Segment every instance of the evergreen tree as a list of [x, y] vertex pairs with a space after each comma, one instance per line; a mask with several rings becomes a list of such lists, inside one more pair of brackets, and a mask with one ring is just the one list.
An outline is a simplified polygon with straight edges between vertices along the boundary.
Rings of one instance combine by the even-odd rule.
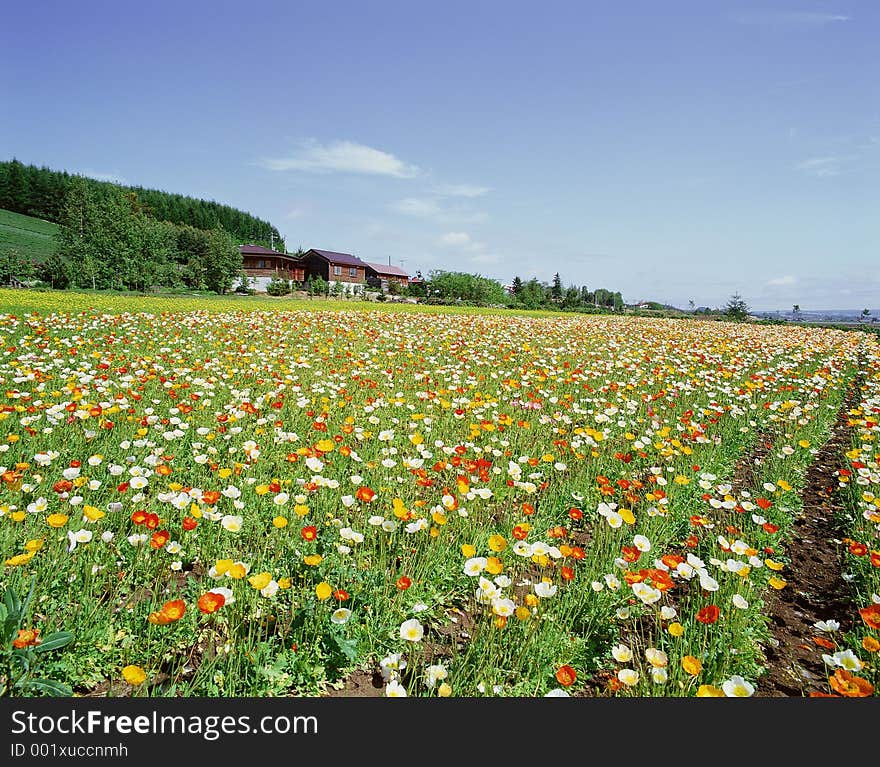
[[732, 295], [725, 308], [724, 314], [731, 319], [737, 321], [744, 321], [747, 317], [750, 310], [748, 305], [738, 292]]
[[522, 290], [523, 286], [523, 282], [519, 276], [515, 276], [512, 283], [512, 294], [515, 296], [519, 295]]
[[550, 291], [550, 297], [552, 301], [557, 302], [562, 299], [563, 291], [562, 285], [559, 273], [555, 273]]

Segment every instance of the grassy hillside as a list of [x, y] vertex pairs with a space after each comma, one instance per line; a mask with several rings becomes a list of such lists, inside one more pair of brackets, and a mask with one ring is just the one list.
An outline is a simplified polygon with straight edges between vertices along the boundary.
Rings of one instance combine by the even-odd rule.
[[58, 229], [57, 225], [44, 220], [0, 209], [0, 253], [5, 253], [9, 251], [16, 251], [34, 261], [43, 261], [56, 250], [57, 246], [54, 236]]

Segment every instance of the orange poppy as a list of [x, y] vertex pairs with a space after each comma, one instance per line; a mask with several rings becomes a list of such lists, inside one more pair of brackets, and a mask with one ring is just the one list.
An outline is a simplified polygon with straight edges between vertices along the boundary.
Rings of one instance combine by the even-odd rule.
[[148, 617], [149, 622], [159, 625], [164, 625], [178, 620], [183, 617], [186, 609], [185, 601], [181, 600], [173, 600], [165, 603], [160, 610], [155, 612], [151, 612]]
[[637, 547], [623, 546], [621, 552], [624, 560], [629, 563], [636, 563], [640, 557], [642, 552]]
[[565, 687], [570, 686], [575, 682], [577, 677], [576, 672], [570, 665], [562, 665], [556, 672], [555, 676], [560, 685]]
[[368, 503], [372, 501], [376, 497], [376, 493], [370, 488], [366, 486], [362, 486], [358, 488], [355, 494], [357, 499], [363, 502]]
[[18, 631], [17, 638], [13, 640], [12, 644], [14, 648], [21, 649], [32, 646], [40, 645], [41, 641], [39, 638], [39, 629], [19, 629]]
[[198, 523], [197, 519], [188, 516], [183, 519], [182, 525], [183, 529], [187, 531], [191, 531], [197, 527]]
[[522, 525], [517, 525], [513, 528], [512, 533], [513, 537], [518, 540], [524, 540], [528, 535], [528, 528]]
[[225, 597], [221, 594], [213, 592], [207, 592], [200, 596], [197, 602], [198, 609], [205, 614], [213, 613], [220, 609], [225, 603]]
[[410, 578], [406, 576], [402, 576], [396, 581], [396, 586], [398, 590], [403, 591], [407, 590], [412, 584], [412, 582]]
[[868, 551], [868, 547], [863, 543], [855, 541], [849, 545], [849, 551], [856, 556], [860, 557], [866, 555]]
[[166, 530], [156, 532], [151, 536], [150, 545], [153, 549], [161, 549], [167, 544], [170, 539], [170, 533]]
[[844, 669], [837, 669], [833, 676], [829, 677], [829, 682], [832, 688], [841, 695], [845, 697], [868, 697], [873, 694], [874, 688], [872, 684], [867, 680], [852, 674]]
[[880, 629], [880, 604], [875, 603], [865, 608], [859, 609], [859, 613], [865, 624], [871, 628], [876, 630]]

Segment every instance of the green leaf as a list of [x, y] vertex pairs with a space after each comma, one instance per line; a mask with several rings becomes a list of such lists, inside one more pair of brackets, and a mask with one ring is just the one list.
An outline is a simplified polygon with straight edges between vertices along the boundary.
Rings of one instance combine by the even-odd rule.
[[4, 645], [10, 645], [16, 635], [19, 624], [19, 618], [14, 615], [9, 615], [2, 625], [2, 637]]
[[4, 623], [8, 615], [8, 611], [6, 606], [4, 603], [0, 603], [0, 624]]
[[42, 692], [50, 696], [57, 697], [68, 697], [72, 696], [72, 689], [63, 683], [52, 680], [44, 679], [32, 679], [25, 682], [24, 686], [28, 688]]
[[14, 590], [10, 587], [8, 587], [5, 592], [4, 599], [5, 606], [7, 610], [8, 618], [14, 618], [17, 622], [20, 617], [21, 602]]
[[73, 640], [74, 634], [69, 631], [59, 631], [46, 636], [41, 643], [33, 647], [33, 652], [46, 652], [55, 650], [65, 646]]

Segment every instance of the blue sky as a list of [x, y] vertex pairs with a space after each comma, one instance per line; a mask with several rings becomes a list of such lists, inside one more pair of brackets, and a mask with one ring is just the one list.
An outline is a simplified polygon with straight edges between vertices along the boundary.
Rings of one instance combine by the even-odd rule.
[[365, 260], [402, 265], [407, 270], [457, 269], [500, 279], [561, 276], [563, 283], [620, 289], [626, 299], [720, 306], [737, 290], [754, 309], [830, 309], [880, 306], [880, 58], [880, 5], [870, 0], [732, 2], [696, 0], [596, 2], [385, 2], [154, 2], [139, 4], [83, 1], [10, 3], [4, 12], [0, 67], [0, 157], [213, 199], [245, 209], [277, 225], [291, 251], [300, 245], [355, 253]]

